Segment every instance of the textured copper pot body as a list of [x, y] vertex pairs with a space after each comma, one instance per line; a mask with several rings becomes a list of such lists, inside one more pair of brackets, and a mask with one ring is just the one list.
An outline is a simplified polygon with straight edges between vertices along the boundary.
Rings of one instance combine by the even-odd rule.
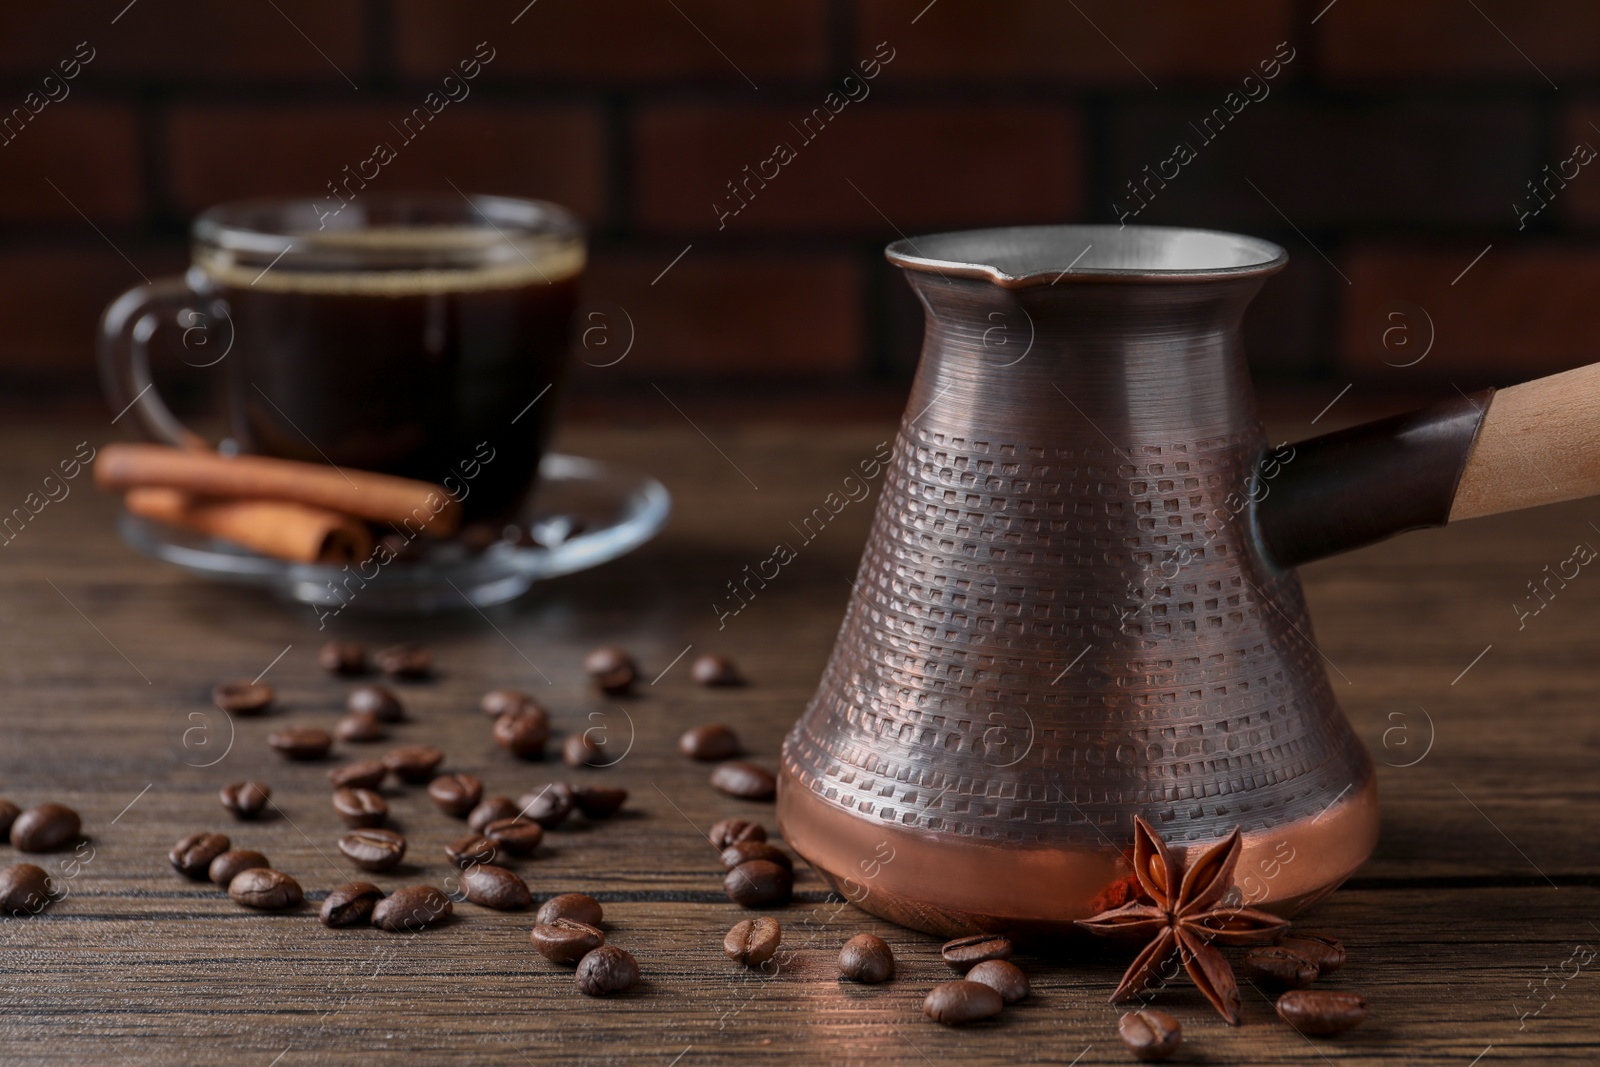
[[[1240, 894], [1280, 913], [1303, 908], [1343, 881], [1371, 853], [1379, 829], [1373, 766], [1335, 701], [1294, 570], [1265, 551], [1260, 515], [1278, 485], [1305, 498], [1308, 484], [1291, 476], [1303, 454], [1264, 439], [1238, 336], [1245, 305], [1286, 258], [1276, 245], [1232, 235], [1156, 228], [1049, 227], [934, 235], [889, 246], [927, 311], [926, 342], [844, 622], [817, 692], [784, 744], [778, 817], [790, 844], [860, 907], [905, 925], [946, 935], [997, 929], [1062, 929], [1102, 908], [1113, 883], [1126, 876], [1135, 814], [1177, 847], [1211, 844], [1241, 826]], [[1452, 442], [1472, 436], [1454, 410], [1423, 421], [1425, 431], [1445, 422]], [[1349, 538], [1285, 555], [1301, 559], [1348, 547]], [[1300, 504], [1279, 526], [1316, 526]]]

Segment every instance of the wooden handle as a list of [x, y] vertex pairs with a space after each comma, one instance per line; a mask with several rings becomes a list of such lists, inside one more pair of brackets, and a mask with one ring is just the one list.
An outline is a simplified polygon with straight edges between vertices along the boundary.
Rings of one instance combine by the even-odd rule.
[[1600, 364], [1594, 364], [1501, 390], [1494, 394], [1462, 474], [1449, 514], [1450, 522], [1600, 494]]

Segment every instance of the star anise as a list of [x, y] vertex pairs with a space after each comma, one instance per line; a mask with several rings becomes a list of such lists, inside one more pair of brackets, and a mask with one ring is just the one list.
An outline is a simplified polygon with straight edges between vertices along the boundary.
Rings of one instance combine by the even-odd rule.
[[1180, 959], [1193, 982], [1230, 1025], [1238, 1025], [1241, 999], [1230, 964], [1212, 942], [1228, 946], [1269, 942], [1289, 924], [1271, 913], [1225, 902], [1243, 843], [1237, 826], [1226, 840], [1206, 850], [1193, 864], [1186, 867], [1144, 821], [1136, 816], [1133, 866], [1143, 899], [1104, 912], [1076, 924], [1097, 936], [1150, 940], [1128, 968], [1110, 1002], [1127, 1000], [1151, 986], [1174, 957]]

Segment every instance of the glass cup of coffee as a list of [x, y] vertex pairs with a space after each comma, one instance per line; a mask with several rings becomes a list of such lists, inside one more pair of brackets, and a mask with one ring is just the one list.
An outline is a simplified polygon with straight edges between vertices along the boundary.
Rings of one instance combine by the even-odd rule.
[[317, 200], [258, 200], [221, 205], [203, 213], [192, 227], [192, 264], [185, 275], [129, 290], [109, 306], [100, 325], [100, 367], [107, 400], [148, 440], [188, 447], [211, 447], [177, 420], [152, 385], [149, 347], [166, 326], [186, 364], [223, 370], [230, 441], [223, 446], [254, 454], [399, 475], [441, 485], [461, 503], [465, 522], [501, 525], [514, 519], [535, 478], [550, 433], [565, 376], [574, 304], [586, 257], [583, 229], [572, 212], [551, 203], [502, 197], [420, 193], [366, 194], [330, 215]]

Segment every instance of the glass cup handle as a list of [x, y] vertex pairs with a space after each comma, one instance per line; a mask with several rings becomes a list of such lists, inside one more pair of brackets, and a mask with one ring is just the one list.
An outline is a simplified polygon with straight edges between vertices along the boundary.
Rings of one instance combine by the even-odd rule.
[[210, 449], [210, 443], [181, 424], [158, 395], [149, 371], [148, 344], [163, 321], [175, 321], [186, 312], [197, 323], [201, 314], [193, 308], [198, 298], [181, 277], [165, 278], [126, 291], [108, 306], [102, 317], [98, 337], [98, 357], [102, 388], [112, 408], [118, 412], [113, 422], [134, 413], [133, 434], [150, 441], [192, 449]]

